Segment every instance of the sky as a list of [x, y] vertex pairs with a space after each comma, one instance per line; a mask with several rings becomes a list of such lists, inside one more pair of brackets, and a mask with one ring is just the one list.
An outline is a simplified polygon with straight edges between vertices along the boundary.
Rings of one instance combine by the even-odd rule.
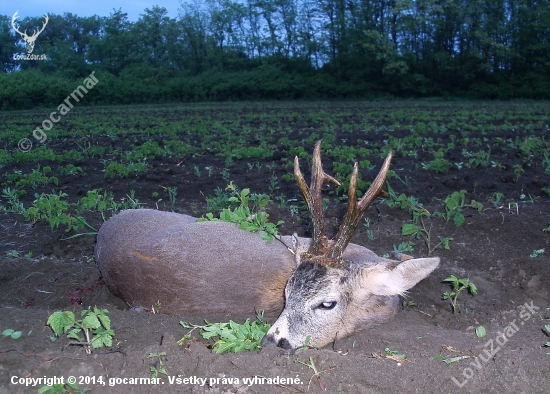
[[0, 0], [0, 15], [6, 15], [11, 16], [18, 10], [20, 19], [27, 17], [34, 17], [41, 16], [45, 14], [56, 14], [63, 15], [66, 11], [83, 17], [95, 15], [104, 16], [108, 16], [113, 12], [113, 8], [127, 13], [130, 21], [137, 21], [146, 8], [151, 8], [155, 5], [166, 8], [170, 18], [176, 18], [178, 15], [178, 9], [180, 5], [178, 0], [89, 0], [85, 1], [79, 0], [50, 0], [46, 1], [36, 0], [26, 0], [17, 2], [5, 0]]

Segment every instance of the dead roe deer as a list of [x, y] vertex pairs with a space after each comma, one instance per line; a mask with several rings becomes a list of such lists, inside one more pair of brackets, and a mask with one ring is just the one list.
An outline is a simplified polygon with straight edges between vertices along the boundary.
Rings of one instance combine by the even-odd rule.
[[124, 211], [106, 221], [98, 233], [95, 256], [104, 280], [113, 293], [133, 306], [149, 309], [159, 301], [161, 313], [213, 313], [250, 314], [263, 310], [270, 316], [281, 314], [262, 341], [262, 346], [273, 345], [292, 350], [303, 345], [309, 336], [309, 345], [322, 346], [375, 324], [386, 322], [395, 314], [398, 306], [398, 297], [430, 274], [439, 265], [439, 258], [410, 259], [402, 262], [386, 259], [359, 245], [349, 243], [368, 206], [377, 197], [385, 194], [382, 189], [392, 156], [390, 152], [375, 180], [359, 202], [356, 197], [358, 166], [354, 166], [348, 192], [348, 208], [335, 239], [329, 242], [325, 229], [321, 191], [324, 182], [341, 184], [322, 170], [319, 141], [314, 148], [311, 185], [307, 186], [295, 157], [294, 174], [309, 209], [313, 226], [312, 239], [285, 235], [277, 242], [267, 243], [257, 235], [237, 228], [232, 222], [197, 222], [195, 218], [186, 215], [147, 209]]

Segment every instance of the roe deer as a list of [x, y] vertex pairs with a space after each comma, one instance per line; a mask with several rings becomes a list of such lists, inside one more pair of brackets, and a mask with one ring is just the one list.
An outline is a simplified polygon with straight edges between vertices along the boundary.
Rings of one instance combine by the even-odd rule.
[[377, 177], [359, 202], [356, 198], [358, 167], [354, 166], [348, 192], [348, 208], [338, 233], [333, 241], [329, 242], [324, 228], [321, 189], [326, 181], [339, 185], [338, 181], [322, 171], [319, 140], [314, 148], [311, 185], [308, 189], [295, 157], [294, 173], [311, 215], [313, 226], [312, 239], [284, 236], [277, 242], [267, 243], [258, 235], [238, 229], [232, 222], [198, 222], [191, 216], [146, 209], [124, 211], [105, 222], [98, 233], [95, 256], [105, 282], [114, 294], [124, 299], [131, 305], [148, 309], [159, 301], [161, 313], [217, 313], [250, 314], [263, 310], [269, 315], [281, 314], [262, 341], [262, 346], [275, 345], [292, 351], [304, 344], [309, 336], [309, 345], [322, 346], [357, 331], [389, 320], [397, 311], [398, 297], [430, 274], [439, 264], [439, 258], [410, 259], [402, 262], [381, 258], [368, 249], [349, 242], [367, 208], [376, 197], [386, 194], [381, 190], [392, 158], [389, 152]]

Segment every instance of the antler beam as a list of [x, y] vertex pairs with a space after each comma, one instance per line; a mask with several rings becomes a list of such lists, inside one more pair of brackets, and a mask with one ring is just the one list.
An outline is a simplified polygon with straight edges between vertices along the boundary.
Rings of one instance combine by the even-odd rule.
[[298, 157], [296, 156], [294, 162], [294, 175], [299, 187], [308, 206], [313, 224], [313, 232], [311, 245], [307, 253], [315, 256], [324, 255], [328, 247], [328, 239], [325, 232], [324, 216], [322, 208], [322, 195], [321, 191], [322, 187], [325, 182], [330, 182], [340, 187], [340, 182], [323, 171], [320, 154], [321, 139], [316, 144], [314, 149], [312, 163], [312, 170], [311, 183], [309, 189], [300, 170]]
[[392, 151], [390, 150], [377, 176], [369, 188], [365, 193], [361, 200], [357, 201], [356, 194], [356, 190], [358, 178], [358, 165], [355, 163], [348, 191], [348, 207], [338, 233], [328, 252], [328, 256], [336, 261], [340, 260], [343, 253], [350, 241], [366, 211], [372, 202], [379, 196], [387, 197], [386, 192], [382, 190], [391, 162], [392, 156]]
[[356, 193], [358, 178], [358, 166], [355, 162], [348, 191], [348, 207], [339, 231], [334, 240], [330, 245], [325, 231], [324, 216], [322, 208], [322, 201], [321, 188], [326, 181], [341, 186], [337, 180], [323, 171], [320, 154], [321, 139], [316, 143], [313, 155], [311, 186], [308, 187], [300, 170], [297, 156], [294, 161], [294, 174], [299, 187], [308, 206], [313, 224], [313, 230], [312, 241], [308, 251], [302, 255], [301, 260], [333, 266], [343, 266], [342, 254], [349, 243], [361, 219], [373, 200], [380, 196], [388, 196], [382, 189], [389, 169], [392, 157], [391, 150], [385, 160], [379, 173], [369, 188], [361, 199], [357, 202]]

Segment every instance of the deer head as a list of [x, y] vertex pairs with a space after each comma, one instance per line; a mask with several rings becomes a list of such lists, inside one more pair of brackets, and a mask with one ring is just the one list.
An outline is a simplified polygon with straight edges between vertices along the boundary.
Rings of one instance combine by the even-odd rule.
[[27, 35], [27, 31], [23, 32], [19, 31], [15, 23], [17, 19], [18, 11], [12, 16], [12, 21], [11, 21], [13, 29], [20, 35], [27, 45], [26, 50], [29, 55], [34, 51], [35, 42], [38, 36], [45, 28], [49, 20], [48, 14], [45, 14], [45, 20], [42, 27], [39, 31], [35, 30], [31, 37]]
[[375, 198], [386, 195], [382, 188], [391, 162], [392, 152], [388, 154], [379, 173], [363, 197], [357, 202], [356, 192], [359, 165], [355, 164], [348, 189], [348, 207], [335, 239], [329, 242], [325, 231], [321, 189], [325, 181], [340, 185], [339, 181], [323, 172], [320, 155], [321, 140], [314, 148], [311, 183], [308, 187], [300, 170], [298, 158], [294, 160], [294, 175], [308, 207], [312, 219], [313, 231], [311, 242], [307, 245], [307, 239], [301, 239], [294, 235], [292, 248], [295, 253], [297, 266], [285, 287], [285, 309], [263, 339], [262, 346], [274, 345], [293, 351], [304, 344], [309, 336], [309, 345], [322, 346], [371, 325], [387, 321], [396, 311], [398, 299], [397, 295], [401, 295], [434, 270], [439, 263], [439, 258], [411, 259], [401, 263], [381, 258], [366, 248], [351, 244], [349, 250], [346, 249], [364, 213]]

